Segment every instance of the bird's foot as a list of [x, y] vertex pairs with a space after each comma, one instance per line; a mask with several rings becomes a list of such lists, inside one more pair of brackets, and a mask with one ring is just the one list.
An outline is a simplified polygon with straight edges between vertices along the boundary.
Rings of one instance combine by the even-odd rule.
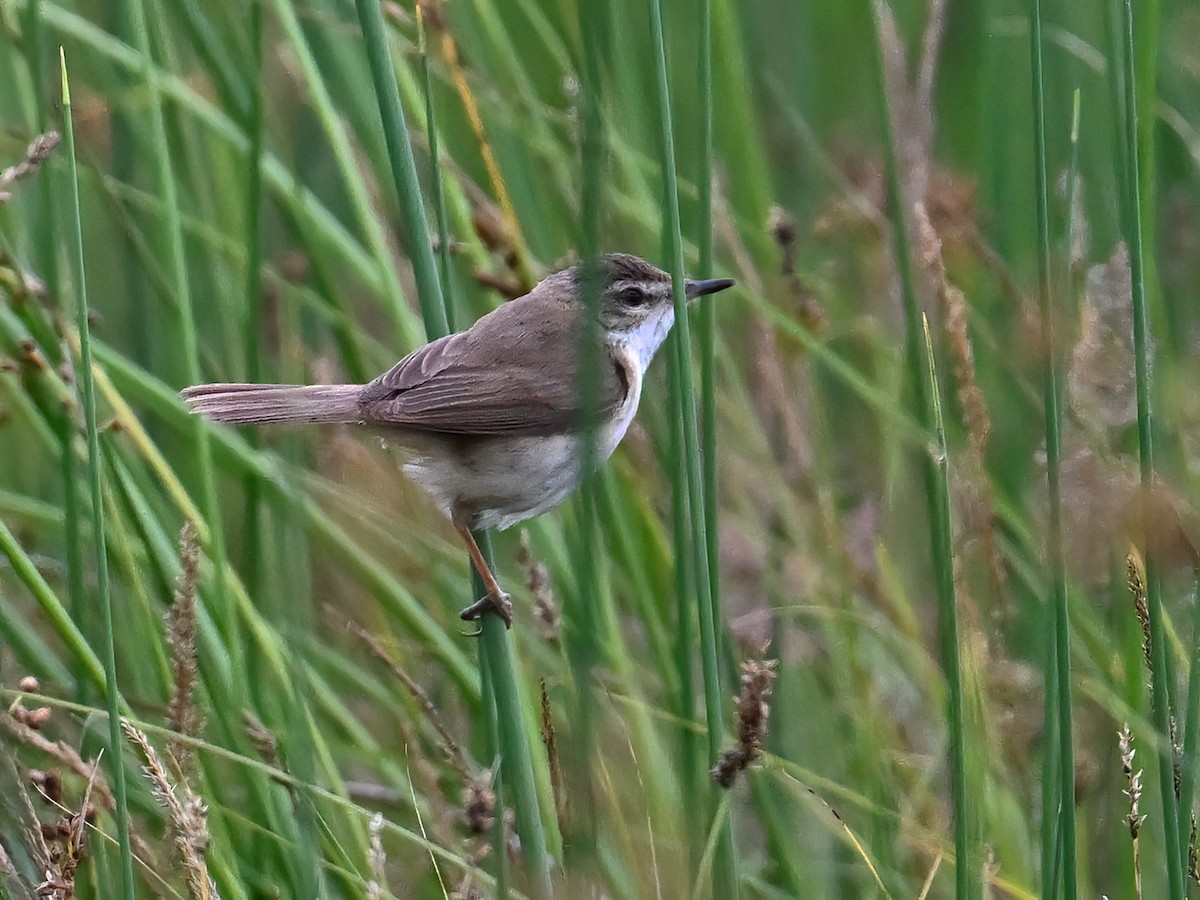
[[513, 609], [510, 595], [502, 591], [494, 593], [488, 593], [460, 613], [460, 618], [466, 621], [472, 621], [479, 620], [483, 614], [489, 611], [495, 612], [501, 619], [507, 628], [511, 628], [512, 623]]

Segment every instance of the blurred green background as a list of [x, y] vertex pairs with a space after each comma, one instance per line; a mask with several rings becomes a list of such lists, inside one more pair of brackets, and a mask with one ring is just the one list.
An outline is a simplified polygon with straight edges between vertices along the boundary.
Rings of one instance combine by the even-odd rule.
[[[1169, 861], [1186, 862], [1197, 731], [1192, 508], [1200, 456], [1200, 8], [1186, 0], [1141, 0], [1134, 8], [1134, 64], [1157, 471], [1152, 498], [1140, 498], [1128, 241], [1132, 226], [1121, 3], [1046, 3], [1044, 39], [1051, 331], [1039, 310], [1037, 187], [1028, 5], [1000, 0], [871, 3], [712, 0], [711, 96], [701, 67], [701, 2], [662, 2], [685, 262], [694, 275], [710, 221], [714, 274], [739, 280], [715, 305], [716, 504], [722, 745], [734, 745], [741, 660], [777, 659], [763, 757], [726, 793], [711, 785], [693, 567], [678, 500], [682, 479], [665, 358], [652, 367], [636, 424], [588, 496], [494, 539], [497, 567], [518, 608], [511, 638], [537, 795], [558, 897], [726, 897], [731, 879], [745, 897], [964, 897], [956, 876], [954, 820], [966, 823], [968, 897], [1051, 897], [1071, 865], [1082, 897], [1170, 897]], [[405, 233], [356, 6], [347, 0], [262, 0], [262, 4], [0, 1], [0, 168], [20, 164], [36, 135], [61, 126], [58, 47], [70, 69], [117, 671], [126, 717], [164, 754], [174, 795], [206, 807], [207, 875], [223, 897], [495, 896], [501, 855], [512, 892], [538, 892], [513, 838], [499, 855], [492, 841], [494, 768], [475, 640], [456, 615], [472, 598], [466, 557], [449, 523], [398, 472], [396, 452], [349, 427], [254, 434], [197, 426], [176, 396], [191, 381], [365, 382], [426, 339], [408, 249], [436, 233], [434, 168], [446, 196], [450, 307], [460, 327], [578, 256], [594, 213], [600, 246], [670, 265], [651, 7], [623, 0], [454, 0], [424, 7], [424, 57], [411, 0], [381, 7], [430, 224], [424, 234]], [[82, 896], [117, 897], [120, 869], [106, 762], [89, 791], [86, 764], [107, 746], [100, 612], [72, 313], [79, 292], [64, 145], [27, 170], [1, 176], [0, 351], [0, 693], [10, 710], [0, 736], [0, 896], [30, 897], [50, 866]], [[1053, 347], [1062, 393], [1062, 499], [1075, 765], [1064, 794], [1054, 696], [1052, 568], [1048, 563], [1043, 363]], [[206, 896], [196, 854], [180, 850], [201, 826], [155, 799], [134, 739], [124, 744], [138, 896]], [[963, 715], [964, 794], [954, 809], [947, 692], [924, 472], [930, 453], [947, 462]], [[917, 308], [927, 315], [948, 436], [945, 456], [913, 395], [894, 228], [904, 218]], [[1127, 554], [1155, 556], [1175, 734], [1154, 727], [1140, 620], [1127, 583]], [[1182, 846], [1169, 854], [1159, 767], [1174, 755]], [[1129, 776], [1145, 767], [1141, 833], [1131, 840]], [[163, 617], [192, 591], [197, 621], [169, 633]], [[601, 146], [584, 148], [587, 98], [598, 101]], [[887, 108], [901, 202], [889, 212]], [[701, 123], [711, 98], [715, 152], [708, 172]], [[1137, 753], [1124, 773], [1117, 731], [1128, 724]], [[1063, 847], [1061, 815], [1074, 815], [1078, 846]], [[427, 109], [435, 110], [438, 160], [431, 159]], [[600, 187], [596, 209], [581, 208], [587, 181]]]

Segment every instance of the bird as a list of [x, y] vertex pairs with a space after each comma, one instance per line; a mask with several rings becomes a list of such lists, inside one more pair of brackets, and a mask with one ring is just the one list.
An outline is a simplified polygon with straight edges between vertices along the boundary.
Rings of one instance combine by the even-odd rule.
[[[638, 408], [646, 371], [675, 321], [673, 277], [637, 255], [612, 253], [551, 273], [526, 294], [497, 307], [465, 329], [420, 346], [370, 383], [325, 385], [210, 383], [191, 386], [180, 392], [192, 412], [214, 422], [238, 425], [356, 424], [369, 427], [404, 450], [403, 472], [432, 498], [460, 535], [488, 593], [459, 614], [472, 621], [491, 609], [511, 628], [513, 607], [480, 550], [472, 531], [506, 528], [556, 507], [582, 483], [585, 459], [598, 466], [607, 460], [622, 440]], [[684, 281], [688, 302], [735, 285], [729, 278]], [[598, 304], [586, 302], [588, 291], [598, 293]], [[588, 310], [594, 310], [599, 320], [588, 324]], [[583, 361], [593, 362], [593, 371], [584, 371]], [[589, 334], [600, 346], [585, 344]]]

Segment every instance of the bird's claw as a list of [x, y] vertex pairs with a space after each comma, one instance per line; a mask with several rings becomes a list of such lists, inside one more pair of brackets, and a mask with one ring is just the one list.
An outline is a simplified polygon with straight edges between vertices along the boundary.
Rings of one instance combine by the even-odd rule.
[[510, 595], [501, 591], [497, 594], [486, 594], [460, 613], [460, 618], [466, 621], [472, 621], [479, 620], [486, 611], [494, 611], [501, 619], [507, 628], [511, 628], [512, 623], [513, 609]]

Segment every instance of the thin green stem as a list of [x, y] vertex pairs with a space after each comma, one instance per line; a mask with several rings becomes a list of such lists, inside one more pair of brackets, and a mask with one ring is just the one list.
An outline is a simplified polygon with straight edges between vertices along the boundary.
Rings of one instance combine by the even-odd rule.
[[[407, 234], [409, 257], [413, 264], [422, 315], [429, 340], [449, 333], [448, 303], [439, 280], [405, 118], [391, 62], [381, 6], [378, 0], [356, 0], [394, 181]], [[519, 693], [510, 635], [497, 615], [487, 614], [481, 622], [480, 653], [486, 655], [492, 699], [497, 715], [502, 774], [513, 791], [518, 833], [528, 874], [539, 896], [550, 896], [550, 867], [532, 763], [531, 744]], [[482, 533], [475, 536], [489, 566], [494, 567], [489, 539]], [[435, 169], [440, 163], [435, 155], [431, 161]], [[500, 846], [496, 853], [504, 854], [507, 848]]]
[[1200, 568], [1194, 573], [1197, 580], [1193, 593], [1191, 658], [1189, 664], [1189, 672], [1184, 725], [1179, 804], [1180, 814], [1180, 861], [1189, 865], [1195, 819], [1193, 811], [1196, 791], [1197, 759], [1197, 750], [1200, 745]]
[[93, 539], [96, 559], [97, 588], [104, 630], [103, 658], [109, 730], [109, 763], [112, 781], [120, 851], [123, 895], [128, 900], [134, 897], [132, 851], [125, 770], [122, 760], [122, 739], [114, 634], [114, 621], [108, 571], [95, 384], [92, 360], [77, 170], [71, 101], [65, 55], [60, 47], [63, 113], [68, 173], [69, 220], [76, 282], [76, 321], [80, 344], [80, 371], [87, 439]]
[[[74, 450], [77, 427], [74, 411], [69, 407], [63, 410], [57, 421], [61, 449], [60, 462], [63, 485], [63, 503], [70, 611], [73, 622], [86, 622], [87, 595], [83, 569], [82, 535], [83, 528], [78, 479], [78, 468]], [[39, 179], [42, 202], [38, 233], [39, 264], [50, 298], [61, 303], [63, 298], [57, 230], [58, 217], [51, 212], [59, 208], [55, 200], [55, 179], [44, 177]], [[40, 3], [28, 3], [24, 26], [28, 33], [28, 65], [36, 110], [38, 132], [44, 133], [49, 127], [50, 117], [46, 86], [45, 71], [47, 37]], [[82, 662], [75, 658], [76, 699], [84, 703], [88, 698], [88, 684]]]
[[[197, 337], [188, 279], [187, 262], [175, 179], [162, 107], [163, 95], [159, 81], [159, 69], [154, 65], [144, 2], [137, 0], [131, 4], [132, 24], [143, 76], [149, 92], [150, 141], [154, 149], [158, 187], [161, 191], [169, 250], [166, 269], [174, 300], [178, 305], [178, 349], [182, 357], [185, 377], [192, 385], [201, 381]], [[235, 662], [234, 673], [235, 684], [241, 685], [245, 678], [237, 618], [226, 585], [227, 558], [217, 496], [208, 428], [201, 418], [195, 417], [191, 424], [201, 484], [201, 495], [209, 524], [210, 558], [216, 572], [213, 594], [214, 617], [226, 631], [224, 637]]]
[[418, 296], [428, 337], [433, 338], [449, 332], [448, 317], [436, 266], [405, 117], [392, 66], [380, 0], [355, 0], [379, 108], [395, 188], [398, 193], [399, 206], [408, 241], [407, 247], [417, 285]]
[[[245, 379], [254, 384], [262, 380], [262, 348], [258, 339], [262, 315], [262, 293], [259, 279], [262, 251], [260, 233], [262, 201], [263, 88], [262, 84], [263, 34], [263, 3], [255, 0], [250, 5], [253, 72], [250, 108], [247, 115], [246, 127], [249, 137], [249, 172], [247, 180], [246, 242], [247, 252], [245, 275], [245, 307], [243, 323], [243, 344]], [[257, 478], [248, 475], [244, 480], [246, 533], [243, 566], [250, 596], [258, 597], [262, 569], [260, 531], [262, 496], [261, 484]], [[257, 448], [260, 443], [258, 430], [251, 430], [247, 437], [252, 447]]]
[[584, 866], [596, 854], [598, 827], [593, 781], [596, 746], [596, 704], [592, 686], [604, 635], [600, 588], [597, 516], [596, 445], [598, 378], [603, 350], [599, 310], [602, 290], [599, 267], [601, 210], [606, 148], [603, 116], [604, 62], [607, 52], [609, 3], [597, 0], [579, 6], [579, 30], [584, 36], [579, 98], [581, 127], [580, 168], [580, 257], [583, 262], [582, 298], [586, 309], [579, 347], [577, 382], [585, 429], [580, 467], [585, 477], [578, 504], [578, 528], [573, 555], [578, 602], [569, 609], [565, 638], [575, 687], [576, 705], [572, 719], [569, 759], [572, 791], [579, 792], [572, 823], [580, 828], [579, 838], [567, 844]]
[[1057, 634], [1056, 629], [1057, 611], [1052, 603], [1045, 606], [1045, 627], [1043, 727], [1044, 758], [1041, 769], [1041, 801], [1040, 858], [1041, 874], [1040, 897], [1044, 900], [1055, 900], [1058, 895], [1061, 827], [1061, 793], [1059, 789], [1058, 718], [1057, 662]]
[[[491, 653], [481, 652], [479, 662], [482, 698], [484, 712], [486, 745], [492, 773], [492, 787], [495, 800], [494, 810], [501, 811], [506, 809], [504, 787], [501, 769], [503, 755], [500, 743], [497, 707], [495, 702], [496, 690], [491, 668]], [[501, 813], [494, 816], [492, 842], [495, 859], [496, 897], [502, 900], [508, 897], [509, 870], [507, 849], [505, 816]], [[472, 571], [472, 579], [475, 590], [482, 593], [485, 589], [477, 572]], [[482, 546], [480, 550], [491, 550]]]
[[446, 331], [454, 331], [456, 327], [451, 280], [451, 261], [450, 232], [440, 159], [438, 127], [431, 80], [424, 9], [419, 1], [416, 6], [418, 33], [418, 48], [421, 65], [422, 88], [425, 98], [426, 131], [429, 148], [431, 183], [438, 234], [438, 259], [441, 290], [444, 301], [443, 306], [447, 322]]
[[[1140, 152], [1138, 137], [1137, 73], [1135, 69], [1134, 26], [1131, 0], [1123, 0], [1123, 48], [1125, 120], [1124, 133], [1127, 161], [1124, 212], [1126, 237], [1129, 247], [1132, 298], [1137, 424], [1142, 491], [1148, 501], [1154, 478], [1153, 430], [1145, 254], [1143, 243]], [[1147, 605], [1150, 621], [1152, 715], [1158, 733], [1160, 790], [1170, 899], [1181, 900], [1184, 896], [1184, 863], [1182, 859], [1179, 808], [1174, 786], [1175, 753], [1171, 733], [1172, 705], [1161, 589], [1157, 561], [1151, 547], [1147, 547], [1145, 556]], [[1153, 84], [1144, 89], [1153, 91]]]
[[[1051, 247], [1048, 202], [1041, 0], [1033, 0], [1031, 19], [1031, 57], [1034, 118], [1035, 164], [1039, 273], [1039, 308], [1044, 337], [1043, 378], [1049, 520], [1047, 556], [1051, 572], [1055, 641], [1054, 661], [1055, 677], [1047, 680], [1047, 686], [1055, 688], [1058, 722], [1056, 732], [1057, 748], [1047, 741], [1046, 756], [1056, 751], [1059, 794], [1058, 829], [1061, 836], [1064, 900], [1074, 900], [1077, 894], [1075, 803], [1069, 609], [1064, 566], [1060, 483], [1061, 439], [1061, 407], [1055, 339], [1055, 312], [1052, 301]], [[1051, 874], [1043, 870], [1043, 891]]]
[[3, 519], [0, 519], [0, 550], [16, 578], [23, 584], [37, 603], [55, 635], [76, 662], [77, 676], [87, 681], [91, 689], [99, 693], [103, 692], [106, 678], [104, 662], [98, 657], [79, 629], [75, 621], [30, 558], [22, 549], [16, 538]]
[[524, 859], [533, 895], [546, 900], [552, 896], [550, 877], [550, 860], [545, 848], [545, 836], [533, 772], [530, 741], [525, 726], [526, 721], [514, 665], [511, 634], [497, 615], [488, 614], [481, 620], [480, 651], [491, 674], [493, 695], [499, 727], [501, 774], [513, 792], [513, 806]]
[[[675, 325], [671, 342], [671, 352], [678, 377], [680, 408], [676, 413], [682, 420], [683, 449], [686, 454], [686, 477], [700, 622], [701, 651], [710, 762], [720, 754], [723, 733], [722, 694], [717, 642], [717, 625], [719, 618], [715, 597], [711, 589], [703, 479], [695, 394], [688, 374], [692, 352], [684, 278], [684, 264], [674, 145], [661, 1], [650, 0], [651, 41], [656, 72], [663, 175], [665, 194], [664, 227], [669, 248], [675, 307]], [[718, 825], [715, 883], [718, 896], [734, 899], [739, 895], [739, 875], [729, 818], [725, 817]], [[677, 565], [687, 564], [685, 560], [676, 560]]]
[[[940, 486], [944, 473], [944, 450], [922, 454], [922, 471], [929, 514], [930, 541], [938, 607], [938, 625], [941, 660], [947, 682], [950, 779], [954, 820], [956, 896], [959, 900], [975, 897], [978, 855], [971, 837], [970, 814], [967, 805], [964, 707], [957, 626], [957, 602], [953, 568], [952, 535], [949, 528], [949, 508]], [[886, 85], [881, 27], [880, 0], [873, 0], [872, 9], [875, 25], [874, 53], [879, 107], [886, 161], [886, 181], [891, 237], [901, 290], [906, 326], [906, 357], [910, 384], [917, 406], [918, 418], [928, 433], [936, 435], [939, 412], [935, 386], [921, 347], [922, 319], [918, 309], [902, 187], [897, 159], [891, 109]]]
[[[936, 573], [938, 599], [939, 643], [949, 685], [949, 713], [951, 724], [951, 753], [954, 782], [965, 786], [964, 709], [953, 565], [938, 566]], [[941, 556], [948, 561], [952, 531], [948, 456], [942, 407], [933, 348], [927, 319], [922, 315], [923, 334], [932, 407], [932, 422], [936, 438], [931, 461], [934, 489], [930, 498], [934, 501], [931, 516], [936, 542], [944, 547]], [[965, 814], [965, 788], [961, 788], [955, 799], [956, 889], [959, 898], [969, 897], [975, 892], [972, 880], [975, 858], [969, 839], [968, 818]]]
[[[719, 591], [717, 433], [715, 331], [715, 295], [706, 295], [699, 300], [697, 339], [699, 345], [701, 396], [700, 411], [703, 434], [703, 473], [709, 582], [714, 611], [720, 608]], [[712, 190], [713, 126], [712, 45], [711, 0], [699, 0], [699, 24], [700, 30], [698, 80], [701, 95], [697, 225], [698, 267], [697, 277], [704, 279], [712, 277], [713, 267]], [[719, 629], [719, 621], [713, 625]]]

